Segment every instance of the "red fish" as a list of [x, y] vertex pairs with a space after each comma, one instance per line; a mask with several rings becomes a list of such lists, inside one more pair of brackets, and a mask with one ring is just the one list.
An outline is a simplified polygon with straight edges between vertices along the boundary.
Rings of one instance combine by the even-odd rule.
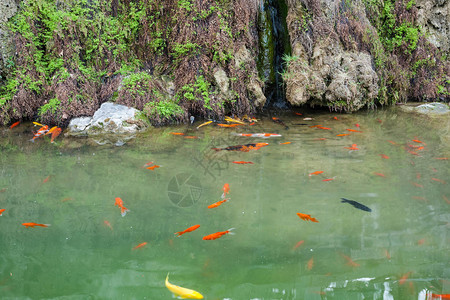
[[45, 183], [49, 181], [50, 177], [50, 175], [46, 177], [43, 181], [43, 183]]
[[131, 249], [133, 250], [144, 247], [146, 244], [147, 246], [147, 242], [142, 242], [144, 243], [141, 243]]
[[20, 124], [20, 121], [18, 121], [14, 123], [10, 126], [10, 130], [11, 129], [15, 127]]
[[355, 126], [358, 128], [360, 128], [360, 124], [356, 123]]
[[389, 156], [388, 156], [384, 154], [378, 154], [384, 159], [389, 159]]
[[231, 231], [235, 228], [231, 228], [225, 231], [217, 232], [203, 237], [202, 239], [205, 240], [214, 240], [219, 238], [226, 234], [234, 234]]
[[49, 224], [40, 224], [32, 222], [27, 222], [29, 223], [22, 223], [22, 225], [28, 228], [30, 227], [34, 228], [36, 226], [44, 227], [48, 227], [51, 225]]
[[184, 133], [178, 132], [170, 132], [170, 134], [175, 135], [186, 135]]
[[304, 240], [301, 240], [295, 244], [292, 249], [293, 250], [295, 250], [299, 247], [304, 243]]
[[248, 125], [251, 126], [255, 125], [255, 122], [253, 122]]
[[346, 129], [347, 131], [354, 132], [360, 132], [361, 134], [362, 131], [351, 129]]
[[105, 220], [104, 221], [105, 227], [106, 225], [109, 229], [110, 228], [111, 231], [113, 231], [113, 229], [109, 221]]
[[309, 173], [309, 175], [310, 177], [314, 175], [318, 175], [324, 173], [324, 171], [314, 171], [316, 172]]
[[208, 209], [215, 208], [219, 206], [225, 202], [229, 201], [229, 198], [222, 200], [212, 204], [208, 206]]
[[375, 175], [382, 177], [387, 177], [382, 173], [374, 172]]
[[[432, 294], [427, 294], [427, 296], [431, 296], [431, 299], [429, 300], [440, 299], [450, 299], [450, 294], [440, 294], [430, 293]], [[428, 297], [427, 299], [429, 299]]]
[[337, 134], [339, 135], [335, 135], [340, 137], [343, 136], [347, 136], [352, 134]]
[[0, 216], [2, 216], [2, 213], [7, 209], [0, 209]]
[[361, 265], [355, 262], [349, 257], [341, 253], [339, 254], [347, 261], [347, 265], [354, 267], [358, 267]]
[[152, 161], [150, 162], [149, 162], [143, 165], [142, 168], [145, 168], [152, 165], [153, 164], [155, 163]]
[[412, 272], [410, 272], [412, 271], [408, 272], [401, 277], [399, 281], [400, 286], [401, 285], [405, 283], [409, 276]]
[[228, 193], [229, 195], [230, 188], [228, 183], [224, 184], [224, 185], [222, 189], [223, 193], [221, 197], [223, 200]]
[[231, 163], [240, 164], [253, 164], [253, 162], [247, 161], [234, 161]]
[[294, 112], [296, 115], [301, 116], [302, 116], [302, 113]]
[[190, 232], [191, 232], [199, 228], [201, 226], [197, 224], [198, 225], [194, 225], [188, 228], [183, 231], [177, 232], [173, 234], [178, 234], [177, 238], [178, 237], [179, 237], [184, 234]]
[[305, 221], [319, 222], [316, 218], [311, 217], [309, 214], [298, 213], [296, 214], [300, 217], [299, 218]]
[[307, 270], [311, 270], [312, 269], [314, 264], [314, 260], [312, 256], [307, 263]]
[[338, 119], [335, 115], [333, 118], [334, 120], [338, 120]]
[[325, 182], [326, 182], [334, 180], [334, 178], [330, 178], [326, 179], [321, 180]]
[[351, 147], [343, 147], [350, 150], [359, 150], [359, 148], [357, 148], [357, 144], [352, 144]]
[[153, 170], [160, 167], [159, 165], [155, 165], [151, 166], [146, 168], [146, 169]]
[[124, 208], [123, 201], [121, 198], [117, 197], [116, 199], [115, 197], [115, 203], [114, 205], [119, 207], [120, 209], [121, 207], [121, 214], [123, 218], [126, 214], [126, 213], [130, 211], [131, 210], [128, 210], [125, 206]]
[[445, 181], [442, 180], [437, 178], [431, 178], [431, 180], [442, 183], [443, 184], [445, 184]]

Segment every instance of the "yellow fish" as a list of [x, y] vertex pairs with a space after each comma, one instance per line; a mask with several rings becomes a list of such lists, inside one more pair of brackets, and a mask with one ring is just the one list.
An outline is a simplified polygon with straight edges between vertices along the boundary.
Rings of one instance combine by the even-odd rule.
[[196, 128], [198, 129], [203, 126], [207, 125], [213, 122], [214, 121], [206, 121], [208, 122], [203, 123], [197, 127]]
[[37, 122], [33, 122], [33, 124], [39, 126], [43, 126], [41, 127], [46, 126]]
[[232, 122], [232, 123], [236, 123], [244, 125], [245, 125], [247, 124], [239, 120], [231, 118], [231, 117], [226, 116], [225, 119], [225, 121]]
[[181, 287], [171, 284], [168, 280], [169, 275], [168, 273], [165, 282], [166, 287], [175, 295], [173, 296], [179, 297], [182, 299], [203, 299], [203, 295], [202, 295], [198, 292], [193, 290]]

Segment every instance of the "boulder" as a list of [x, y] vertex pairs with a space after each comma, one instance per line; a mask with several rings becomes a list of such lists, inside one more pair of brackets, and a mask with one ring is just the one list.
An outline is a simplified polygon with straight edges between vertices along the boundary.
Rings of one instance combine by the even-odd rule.
[[412, 112], [429, 115], [444, 115], [449, 113], [450, 109], [448, 105], [444, 103], [434, 102], [430, 103], [429, 103], [418, 105], [418, 103], [408, 103], [405, 105], [400, 106], [400, 110], [407, 112]]

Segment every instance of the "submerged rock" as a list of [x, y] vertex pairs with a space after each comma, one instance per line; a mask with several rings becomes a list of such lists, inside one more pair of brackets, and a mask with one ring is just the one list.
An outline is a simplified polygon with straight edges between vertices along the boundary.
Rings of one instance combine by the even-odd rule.
[[[102, 104], [99, 110], [96, 111], [93, 117], [83, 117], [72, 119], [69, 124], [67, 135], [72, 136], [95, 136], [95, 140], [99, 144], [105, 144], [109, 143], [119, 146], [123, 145], [126, 141], [133, 137], [138, 132], [147, 127], [147, 125], [137, 117], [140, 113], [139, 110], [122, 105], [107, 102]], [[118, 139], [118, 135], [122, 137]]]
[[408, 103], [405, 105], [400, 106], [400, 110], [407, 112], [414, 112], [422, 114], [431, 115], [442, 115], [450, 113], [450, 109], [448, 105], [444, 103], [434, 102], [430, 103], [428, 103], [420, 105], [417, 104], [419, 103]]

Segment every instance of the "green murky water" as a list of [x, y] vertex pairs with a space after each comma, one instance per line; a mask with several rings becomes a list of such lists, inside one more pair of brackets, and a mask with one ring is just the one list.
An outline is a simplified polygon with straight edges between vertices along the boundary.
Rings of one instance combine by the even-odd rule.
[[[312, 121], [302, 121], [303, 116], [279, 115], [291, 129], [287, 130], [265, 117], [255, 125], [235, 128], [203, 127], [197, 131], [185, 126], [154, 129], [118, 147], [112, 145], [94, 146], [90, 140], [59, 137], [56, 145], [43, 138], [31, 144], [31, 125], [22, 124], [12, 130], [0, 129], [0, 209], [7, 209], [0, 218], [0, 293], [2, 299], [171, 299], [171, 293], [164, 287], [164, 279], [169, 271], [171, 283], [199, 291], [208, 299], [424, 299], [427, 290], [437, 293], [450, 293], [449, 241], [450, 201], [448, 160], [435, 159], [450, 156], [448, 119], [435, 120], [390, 110], [349, 115], [315, 114]], [[251, 143], [268, 142], [268, 146], [249, 152], [214, 151], [209, 148]], [[214, 209], [207, 209], [208, 205], [220, 200], [224, 182], [230, 185], [230, 201]], [[232, 132], [247, 133], [272, 132], [283, 136], [266, 139], [235, 136]], [[201, 240], [204, 235], [235, 227], [234, 233], [212, 241]], [[371, 213], [340, 202], [341, 196], [357, 201], [371, 208]], [[130, 211], [124, 218], [113, 201], [119, 196]], [[201, 228], [177, 238], [173, 234], [199, 223]], [[24, 228], [23, 222], [52, 224], [47, 228]], [[300, 220], [296, 212], [311, 214], [319, 223]], [[170, 135], [172, 131], [196, 135], [199, 140]], [[161, 167], [152, 171], [141, 167], [152, 160]], [[358, 122], [361, 131], [342, 137], [335, 136], [356, 128]], [[254, 164], [238, 165], [231, 162], [243, 160]], [[321, 175], [307, 176], [313, 171], [325, 171]], [[350, 144], [357, 144], [359, 150], [349, 151]], [[318, 124], [332, 129], [308, 128]], [[144, 241], [147, 246], [131, 250]], [[414, 138], [427, 144], [416, 143]]]

